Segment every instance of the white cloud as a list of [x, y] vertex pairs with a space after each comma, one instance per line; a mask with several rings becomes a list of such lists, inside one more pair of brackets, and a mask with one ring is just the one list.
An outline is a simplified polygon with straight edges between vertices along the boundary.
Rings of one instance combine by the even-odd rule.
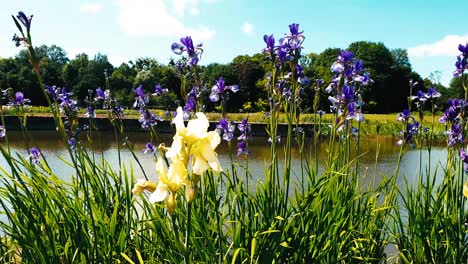
[[198, 8], [194, 7], [190, 9], [190, 14], [193, 16], [195, 16], [199, 14], [200, 12]]
[[108, 58], [109, 62], [115, 67], [117, 67], [121, 65], [123, 63], [128, 63], [129, 59], [130, 60], [128, 57], [117, 55], [109, 55]]
[[248, 22], [244, 22], [243, 26], [242, 24], [241, 30], [245, 33], [249, 35], [253, 34], [254, 30], [253, 26], [252, 24]]
[[447, 35], [440, 40], [436, 42], [432, 43], [419, 45], [408, 49], [408, 53], [410, 57], [419, 57], [440, 56], [457, 56], [459, 53], [458, 49], [458, 45], [466, 43], [468, 40], [468, 35], [461, 36], [459, 35]]
[[186, 8], [187, 9], [189, 10], [191, 14], [193, 14], [193, 10], [198, 10], [198, 0], [172, 0], [173, 2], [173, 7], [175, 11], [175, 14], [179, 16], [184, 16]]
[[102, 4], [96, 3], [85, 3], [80, 6], [80, 11], [84, 13], [92, 14], [96, 14], [100, 12], [103, 8]]
[[[117, 3], [119, 10], [118, 21], [123, 32], [132, 36], [144, 36], [153, 35], [167, 37], [180, 37], [188, 35], [192, 36], [195, 42], [210, 39], [217, 33], [212, 29], [203, 25], [189, 26], [184, 24], [182, 19], [187, 8], [192, 15], [198, 12], [198, 4], [198, 0], [173, 0], [172, 6], [168, 6], [166, 0], [118, 0]], [[193, 11], [195, 8], [197, 11]]]

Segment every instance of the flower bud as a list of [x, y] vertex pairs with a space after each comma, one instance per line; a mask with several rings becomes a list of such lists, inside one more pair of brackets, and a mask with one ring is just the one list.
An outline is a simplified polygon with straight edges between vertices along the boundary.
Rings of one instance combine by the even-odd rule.
[[187, 186], [186, 189], [186, 199], [188, 203], [191, 203], [195, 198], [197, 194], [197, 189], [196, 187], [194, 188]]
[[176, 199], [175, 194], [171, 194], [167, 199], [167, 203], [166, 201], [168, 211], [170, 215], [173, 215], [175, 210], [176, 203]]

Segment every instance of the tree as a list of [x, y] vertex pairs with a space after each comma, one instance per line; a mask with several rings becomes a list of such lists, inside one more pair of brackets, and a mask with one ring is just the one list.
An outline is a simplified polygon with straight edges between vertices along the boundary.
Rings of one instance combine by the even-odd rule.
[[392, 79], [392, 68], [395, 64], [393, 56], [389, 49], [382, 43], [378, 43], [363, 41], [359, 41], [350, 44], [348, 50], [352, 51], [357, 59], [363, 60], [365, 69], [369, 72], [374, 82], [373, 84], [363, 87], [363, 99], [368, 105], [375, 104], [375, 109], [371, 109], [367, 108], [367, 110], [374, 111], [381, 113], [387, 113], [393, 110], [392, 106], [399, 98], [394, 96], [396, 87], [392, 87], [391, 81]]

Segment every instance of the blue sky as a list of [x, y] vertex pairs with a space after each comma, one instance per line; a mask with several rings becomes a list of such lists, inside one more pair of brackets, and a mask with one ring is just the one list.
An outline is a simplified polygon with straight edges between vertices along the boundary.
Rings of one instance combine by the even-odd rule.
[[329, 47], [345, 48], [352, 42], [361, 40], [382, 42], [390, 49], [403, 48], [408, 50], [413, 69], [425, 77], [438, 70], [442, 84], [448, 84], [452, 75], [458, 44], [468, 42], [468, 29], [463, 12], [466, 2], [457, 0], [447, 1], [432, 0], [354, 1], [325, 1], [305, 0], [299, 1], [233, 0], [88, 0], [22, 0], [4, 1], [0, 13], [0, 57], [14, 56], [19, 51], [11, 41], [12, 35], [17, 31], [10, 16], [21, 10], [28, 14], [34, 14], [32, 29], [34, 45], [58, 45], [65, 49], [71, 59], [78, 53], [84, 52], [92, 56], [99, 52], [107, 55], [115, 66], [122, 62], [141, 57], [153, 57], [165, 64], [173, 56], [169, 46], [183, 36], [191, 35], [195, 42], [202, 42], [204, 46], [202, 64], [214, 62], [228, 63], [238, 54], [254, 54], [264, 47], [263, 34], [273, 34], [278, 38], [288, 31], [288, 24], [299, 23], [305, 35], [304, 52], [319, 53]]

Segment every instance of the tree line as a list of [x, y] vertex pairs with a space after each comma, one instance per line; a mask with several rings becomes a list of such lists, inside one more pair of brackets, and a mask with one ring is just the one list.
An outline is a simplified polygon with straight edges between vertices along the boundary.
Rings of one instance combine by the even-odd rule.
[[[166, 66], [153, 58], [141, 58], [116, 66], [111, 64], [106, 55], [98, 54], [91, 58], [83, 52], [70, 60], [65, 50], [55, 45], [49, 46], [43, 45], [35, 49], [41, 60], [40, 67], [44, 83], [51, 86], [65, 87], [73, 94], [82, 106], [90, 93], [99, 87], [108, 88], [116, 99], [126, 106], [131, 107], [135, 96], [132, 90], [141, 84], [147, 92], [154, 92], [154, 86], [158, 84], [170, 91], [161, 96], [152, 98], [149, 106], [166, 109], [174, 109], [181, 103], [180, 80], [175, 69], [175, 61], [170, 61]], [[444, 95], [440, 98], [440, 104], [444, 104], [448, 98], [463, 96], [463, 89], [459, 79], [453, 79], [448, 88], [441, 85], [436, 78], [423, 78], [412, 69], [406, 49], [389, 49], [382, 43], [359, 41], [350, 44], [346, 49], [352, 51], [357, 59], [361, 59], [374, 82], [363, 90], [363, 99], [366, 104], [363, 108], [366, 113], [387, 113], [398, 112], [407, 107], [407, 98], [409, 94], [409, 80], [417, 81], [419, 90], [425, 91], [432, 86]], [[241, 92], [232, 94], [227, 106], [229, 112], [252, 112], [265, 111], [269, 108], [266, 86], [268, 80], [265, 75], [273, 66], [265, 59], [265, 55], [259, 53], [252, 55], [239, 55], [228, 64], [212, 63], [201, 67], [202, 77], [205, 88], [201, 90], [203, 98], [208, 98], [211, 88], [219, 77], [224, 77], [227, 85], [238, 84]], [[16, 91], [21, 91], [32, 100], [32, 105], [45, 105], [46, 101], [38, 85], [37, 80], [31, 68], [26, 50], [21, 50], [17, 56], [8, 58], [0, 58], [0, 90], [11, 88]], [[303, 88], [302, 109], [306, 112], [310, 111], [315, 91], [315, 79], [323, 79], [326, 85], [332, 78], [330, 67], [339, 54], [340, 48], [329, 48], [320, 53], [305, 54], [301, 61], [305, 76], [311, 80], [310, 85]], [[321, 95], [320, 106], [321, 110], [328, 110], [328, 97], [323, 88], [319, 91]], [[213, 111], [216, 106], [207, 99], [204, 103], [206, 111]]]

